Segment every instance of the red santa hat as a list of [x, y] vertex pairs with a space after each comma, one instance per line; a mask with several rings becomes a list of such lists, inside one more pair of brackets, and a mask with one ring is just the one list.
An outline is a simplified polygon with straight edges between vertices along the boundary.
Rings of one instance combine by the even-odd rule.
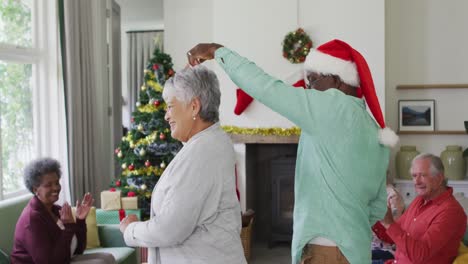
[[304, 67], [305, 72], [314, 72], [322, 74], [338, 75], [344, 83], [358, 88], [357, 93], [359, 97], [363, 96], [374, 118], [381, 128], [378, 136], [381, 143], [388, 146], [394, 146], [398, 141], [398, 137], [390, 128], [386, 127], [385, 123], [375, 89], [371, 73], [366, 61], [362, 55], [348, 44], [340, 40], [335, 39], [320, 46], [316, 49], [311, 50], [306, 59]]

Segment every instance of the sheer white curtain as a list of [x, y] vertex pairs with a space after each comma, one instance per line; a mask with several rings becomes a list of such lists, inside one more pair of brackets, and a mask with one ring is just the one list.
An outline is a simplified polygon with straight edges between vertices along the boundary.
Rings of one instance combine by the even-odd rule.
[[37, 70], [37, 78], [35, 81], [39, 88], [33, 90], [33, 97], [35, 101], [33, 105], [34, 111], [35, 140], [38, 144], [37, 149], [39, 157], [52, 157], [58, 160], [62, 167], [62, 175], [61, 180], [62, 190], [60, 194], [59, 204], [63, 203], [65, 200], [70, 201], [69, 175], [68, 170], [67, 143], [64, 94], [63, 85], [63, 76], [61, 72], [61, 61], [59, 40], [58, 17], [57, 1], [46, 1], [42, 4], [38, 4], [38, 12], [43, 19], [37, 28], [38, 44], [41, 54], [42, 59], [38, 61]]

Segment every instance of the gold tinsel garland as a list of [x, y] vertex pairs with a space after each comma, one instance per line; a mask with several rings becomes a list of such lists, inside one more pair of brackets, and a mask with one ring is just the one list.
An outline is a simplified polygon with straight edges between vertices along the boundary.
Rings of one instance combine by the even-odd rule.
[[272, 136], [270, 135], [279, 136], [285, 136], [300, 135], [301, 131], [302, 130], [298, 127], [284, 128], [275, 127], [267, 128], [245, 128], [234, 126], [222, 126], [223, 130], [227, 133], [234, 134], [253, 135]]
[[151, 167], [146, 167], [139, 169], [130, 170], [127, 168], [122, 171], [122, 175], [124, 176], [139, 175], [146, 175], [148, 176], [152, 174], [153, 173], [158, 176], [160, 176], [164, 170], [159, 167], [155, 166], [149, 166]]
[[162, 86], [158, 83], [152, 80], [148, 80], [147, 83], [148, 86], [152, 87], [155, 91], [160, 92], [164, 91], [163, 90]]

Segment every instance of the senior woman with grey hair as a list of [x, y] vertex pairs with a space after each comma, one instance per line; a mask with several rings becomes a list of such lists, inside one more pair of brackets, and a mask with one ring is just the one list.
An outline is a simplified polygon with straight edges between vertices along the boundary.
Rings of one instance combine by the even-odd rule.
[[225, 263], [239, 264], [246, 263], [240, 238], [241, 220], [240, 207], [235, 191], [235, 157], [231, 140], [222, 130], [218, 122], [219, 118], [220, 92], [218, 80], [214, 72], [203, 66], [183, 69], [165, 83], [163, 97], [167, 105], [166, 120], [170, 125], [172, 137], [185, 143], [183, 147], [167, 167], [154, 189], [152, 195], [150, 220], [139, 223], [134, 215], [128, 215], [120, 224], [127, 246], [149, 247], [148, 263], [176, 264], [181, 263], [214, 264]]
[[26, 188], [35, 195], [24, 209], [16, 225], [13, 250], [11, 256], [11, 263], [61, 264], [66, 263], [81, 263], [108, 264], [115, 263], [115, 259], [111, 254], [103, 253], [95, 253], [82, 255], [86, 247], [86, 227], [85, 220], [94, 201], [89, 193], [85, 194], [81, 202], [77, 199], [76, 208], [76, 222], [73, 217], [70, 205], [65, 202], [62, 207], [54, 204], [58, 201], [61, 188], [60, 182], [61, 172], [59, 161], [49, 158], [40, 158], [29, 163], [24, 170], [24, 180]]

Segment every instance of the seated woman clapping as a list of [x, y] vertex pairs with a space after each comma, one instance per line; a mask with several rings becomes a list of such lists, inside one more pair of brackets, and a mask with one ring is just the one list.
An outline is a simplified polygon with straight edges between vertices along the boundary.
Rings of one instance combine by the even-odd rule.
[[59, 161], [49, 158], [41, 158], [28, 164], [24, 171], [24, 181], [26, 188], [34, 194], [20, 216], [16, 225], [13, 250], [11, 256], [11, 263], [59, 264], [68, 263], [115, 263], [115, 259], [111, 254], [101, 253], [82, 255], [86, 247], [86, 227], [85, 220], [94, 201], [90, 193], [85, 194], [81, 201], [77, 200], [76, 207], [76, 222], [75, 222], [70, 205], [65, 202], [62, 207], [53, 204], [58, 201], [61, 188], [60, 182], [61, 172]]

